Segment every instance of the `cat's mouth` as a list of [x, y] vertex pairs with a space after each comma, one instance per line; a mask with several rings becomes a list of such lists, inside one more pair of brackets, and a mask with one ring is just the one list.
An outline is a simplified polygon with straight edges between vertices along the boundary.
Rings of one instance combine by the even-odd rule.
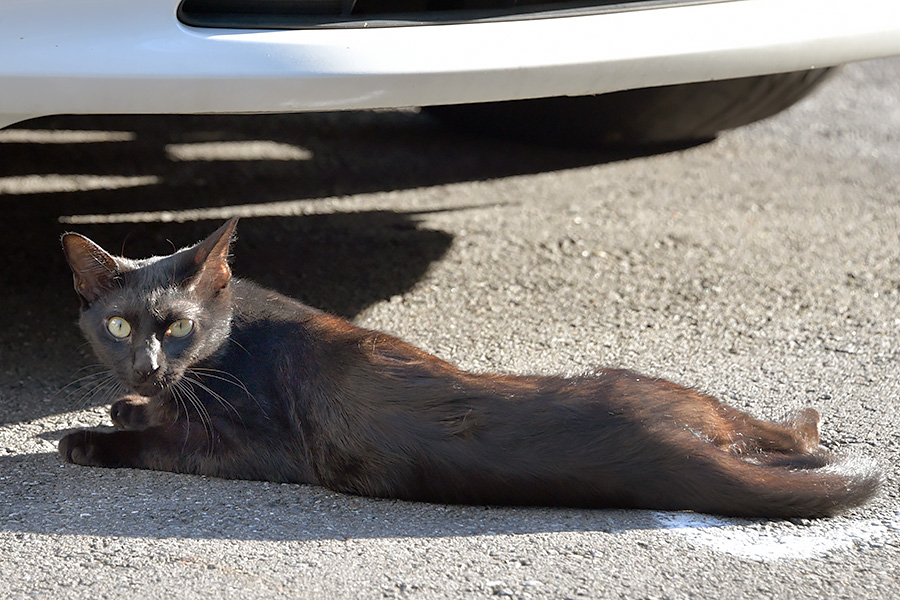
[[167, 386], [163, 382], [154, 380], [155, 381], [132, 382], [130, 386], [135, 393], [145, 397], [151, 397], [156, 395], [163, 391]]
[[153, 397], [167, 390], [172, 384], [171, 378], [163, 375], [144, 379], [135, 378], [130, 381], [129, 385], [134, 392], [139, 395], [145, 397]]

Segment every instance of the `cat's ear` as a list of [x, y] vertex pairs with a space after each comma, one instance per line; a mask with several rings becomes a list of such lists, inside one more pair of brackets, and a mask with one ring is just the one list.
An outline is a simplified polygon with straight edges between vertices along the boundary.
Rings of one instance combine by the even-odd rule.
[[228, 261], [228, 255], [238, 218], [231, 219], [207, 238], [192, 249], [192, 257], [195, 273], [188, 279], [187, 286], [192, 289], [200, 289], [212, 294], [224, 288], [229, 282], [231, 278], [231, 271]]
[[79, 295], [84, 306], [91, 304], [111, 288], [114, 280], [119, 274], [119, 266], [114, 257], [86, 237], [72, 233], [67, 233], [62, 236], [62, 245], [68, 263], [73, 272], [75, 290]]

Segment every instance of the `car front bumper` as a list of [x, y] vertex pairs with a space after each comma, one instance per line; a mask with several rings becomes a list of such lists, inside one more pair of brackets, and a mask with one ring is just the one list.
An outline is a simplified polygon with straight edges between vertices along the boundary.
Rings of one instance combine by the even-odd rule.
[[176, 19], [177, 0], [0, 0], [0, 127], [33, 116], [54, 114], [133, 113], [296, 112], [480, 102], [552, 96], [595, 94], [628, 89], [801, 70], [900, 54], [900, 8], [894, 0], [735, 0], [686, 5], [658, 5], [637, 10], [564, 17], [401, 27], [276, 30], [203, 29], [185, 26]]

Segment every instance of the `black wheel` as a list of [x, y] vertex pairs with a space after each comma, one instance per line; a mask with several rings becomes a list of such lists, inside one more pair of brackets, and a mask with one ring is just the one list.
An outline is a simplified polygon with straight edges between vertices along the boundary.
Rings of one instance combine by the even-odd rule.
[[719, 132], [741, 126], [773, 115], [798, 101], [827, 79], [832, 69], [824, 68], [805, 71], [632, 90], [592, 96], [560, 97], [488, 103], [429, 107], [425, 110], [448, 126], [457, 129], [559, 145], [597, 148], [608, 147], [642, 147], [688, 145], [713, 139]]

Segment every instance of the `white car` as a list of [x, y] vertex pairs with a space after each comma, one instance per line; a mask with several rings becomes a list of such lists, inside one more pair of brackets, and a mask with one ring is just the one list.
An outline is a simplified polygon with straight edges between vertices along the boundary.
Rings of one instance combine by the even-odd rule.
[[709, 138], [721, 130], [762, 118], [790, 105], [819, 83], [830, 67], [853, 61], [900, 55], [900, 2], [894, 0], [121, 0], [0, 0], [0, 127], [37, 116], [56, 114], [293, 112], [416, 106], [435, 107], [435, 115], [471, 127], [499, 129], [579, 142], [644, 144]]

